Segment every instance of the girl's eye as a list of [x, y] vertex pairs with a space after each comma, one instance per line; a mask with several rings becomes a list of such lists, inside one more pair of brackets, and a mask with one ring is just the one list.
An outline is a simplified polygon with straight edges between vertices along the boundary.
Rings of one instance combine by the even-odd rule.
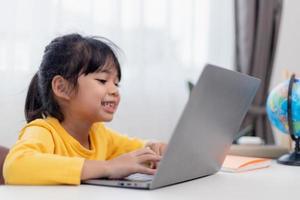
[[[108, 81], [104, 79], [95, 79], [102, 84], [106, 84]], [[114, 83], [116, 87], [119, 87], [119, 82], [115, 82], [117, 83]]]
[[108, 80], [100, 79], [96, 79], [97, 81], [103, 84], [105, 84], [107, 81]]

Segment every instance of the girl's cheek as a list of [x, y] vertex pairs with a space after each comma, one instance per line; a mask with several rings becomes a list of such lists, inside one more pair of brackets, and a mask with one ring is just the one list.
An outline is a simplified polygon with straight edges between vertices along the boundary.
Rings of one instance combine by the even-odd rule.
[[119, 105], [121, 99], [120, 94], [117, 99], [117, 104]]

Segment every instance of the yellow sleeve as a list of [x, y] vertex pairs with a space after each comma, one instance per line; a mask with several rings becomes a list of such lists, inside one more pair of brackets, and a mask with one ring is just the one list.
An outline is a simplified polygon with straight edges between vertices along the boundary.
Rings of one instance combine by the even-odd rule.
[[107, 150], [108, 148], [107, 155], [107, 159], [109, 160], [119, 156], [125, 153], [127, 153], [141, 148], [145, 146], [145, 141], [135, 138], [131, 138], [125, 135], [120, 134], [117, 132], [111, 129], [105, 127], [105, 131], [108, 136], [108, 145]]
[[3, 172], [6, 184], [38, 185], [61, 184], [80, 184], [80, 179], [82, 167], [84, 162], [84, 158], [74, 157], [69, 157], [57, 155], [54, 154], [54, 144], [51, 133], [47, 129], [36, 126], [31, 126], [23, 129], [18, 141], [14, 147], [10, 151], [6, 158], [3, 168]]

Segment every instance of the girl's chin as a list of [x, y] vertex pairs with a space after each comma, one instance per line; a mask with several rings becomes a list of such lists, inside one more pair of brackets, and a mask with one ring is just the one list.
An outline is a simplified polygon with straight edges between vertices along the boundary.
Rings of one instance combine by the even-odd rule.
[[103, 122], [111, 122], [113, 118], [105, 118], [101, 117], [103, 118], [99, 118], [92, 123]]
[[107, 115], [102, 115], [100, 118], [99, 116], [100, 120], [100, 121], [107, 122], [109, 122], [113, 120], [114, 115], [112, 113], [111, 115], [105, 114]]
[[106, 122], [111, 122], [113, 118], [109, 118], [111, 119], [104, 119], [101, 121]]
[[101, 110], [97, 115], [97, 121], [105, 122], [109, 122], [113, 120], [115, 112], [106, 112], [105, 110]]

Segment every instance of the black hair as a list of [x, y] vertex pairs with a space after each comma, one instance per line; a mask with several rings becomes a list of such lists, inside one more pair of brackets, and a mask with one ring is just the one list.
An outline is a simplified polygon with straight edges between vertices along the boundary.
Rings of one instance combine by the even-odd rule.
[[38, 71], [33, 77], [30, 83], [25, 102], [25, 117], [27, 122], [30, 122], [36, 119], [51, 116], [56, 118], [60, 121], [64, 121], [64, 116], [57, 101], [55, 100], [51, 83], [54, 76], [59, 75], [68, 81], [76, 89], [78, 77], [83, 74], [85, 75], [99, 71], [106, 65], [106, 62], [112, 62], [116, 70], [119, 81], [121, 80], [121, 71], [119, 62], [117, 56], [118, 47], [108, 39], [101, 37], [84, 37], [78, 34], [68, 34], [54, 39], [46, 46], [42, 60]]

